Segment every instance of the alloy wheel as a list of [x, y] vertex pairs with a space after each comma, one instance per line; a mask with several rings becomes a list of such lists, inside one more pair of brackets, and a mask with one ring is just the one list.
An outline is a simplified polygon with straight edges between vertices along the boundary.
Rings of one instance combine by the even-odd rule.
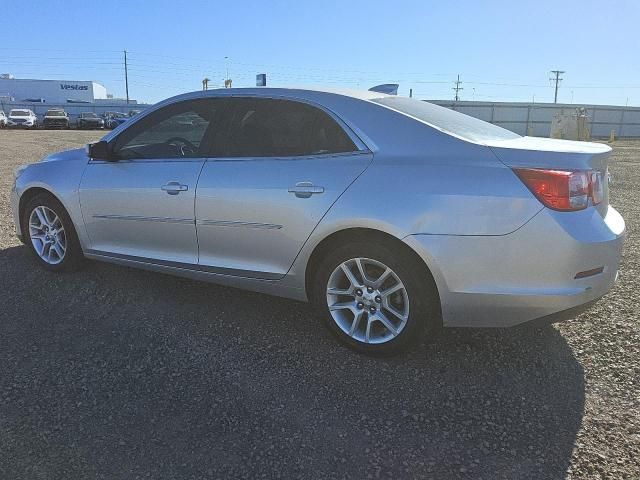
[[35, 251], [42, 260], [48, 264], [53, 265], [57, 265], [63, 261], [67, 250], [67, 239], [65, 229], [59, 216], [51, 209], [45, 206], [38, 206], [32, 210], [29, 220], [29, 230], [31, 242]]
[[358, 341], [369, 344], [381, 344], [392, 340], [398, 336], [406, 325], [409, 317], [409, 299], [406, 287], [395, 272], [384, 264], [376, 260], [360, 257], [344, 261], [335, 268], [329, 278], [326, 291], [327, 304], [331, 317], [341, 330], [350, 337]]

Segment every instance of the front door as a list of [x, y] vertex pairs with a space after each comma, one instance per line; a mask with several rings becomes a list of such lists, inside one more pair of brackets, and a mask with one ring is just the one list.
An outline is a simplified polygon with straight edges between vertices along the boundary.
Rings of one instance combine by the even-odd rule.
[[113, 158], [109, 161], [91, 159], [80, 185], [80, 199], [82, 211], [93, 253], [161, 263], [197, 265], [198, 248], [195, 225], [194, 206], [197, 180], [206, 158], [208, 131], [212, 127], [217, 110], [213, 98], [180, 102], [164, 107], [142, 118], [121, 133], [109, 143]]
[[312, 231], [330, 207], [371, 161], [371, 154], [356, 145], [340, 124], [326, 112], [308, 104], [288, 100], [260, 98], [234, 98], [228, 112], [231, 116], [229, 131], [224, 143], [218, 143], [212, 158], [205, 162], [198, 184], [196, 202], [196, 223], [199, 245], [199, 264], [219, 273], [256, 278], [274, 279], [284, 276]]

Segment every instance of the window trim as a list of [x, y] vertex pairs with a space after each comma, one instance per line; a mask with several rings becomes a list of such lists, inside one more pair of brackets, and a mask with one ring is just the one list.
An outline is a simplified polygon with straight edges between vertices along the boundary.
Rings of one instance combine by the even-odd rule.
[[349, 152], [327, 153], [297, 156], [284, 156], [242, 157], [206, 157], [204, 161], [211, 162], [223, 162], [246, 161], [280, 161], [284, 162], [289, 161], [299, 161], [320, 159], [327, 158], [325, 159], [368, 155], [372, 153], [370, 150], [355, 150]]

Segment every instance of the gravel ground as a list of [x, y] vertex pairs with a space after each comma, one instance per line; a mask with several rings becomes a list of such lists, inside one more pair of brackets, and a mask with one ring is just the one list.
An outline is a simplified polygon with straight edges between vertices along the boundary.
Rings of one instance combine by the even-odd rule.
[[553, 479], [562, 478], [640, 478], [639, 237], [640, 142], [616, 142], [614, 150], [612, 202], [627, 219], [628, 234], [620, 280], [615, 289], [587, 313], [565, 323], [540, 329], [489, 331], [448, 330], [440, 340], [401, 357], [381, 360], [357, 355], [337, 345], [301, 303], [105, 264], [91, 263], [80, 273], [59, 276], [41, 270], [15, 237], [7, 199], [14, 168], [50, 152], [99, 138], [99, 132], [0, 131], [0, 479], [144, 478], [509, 478]]

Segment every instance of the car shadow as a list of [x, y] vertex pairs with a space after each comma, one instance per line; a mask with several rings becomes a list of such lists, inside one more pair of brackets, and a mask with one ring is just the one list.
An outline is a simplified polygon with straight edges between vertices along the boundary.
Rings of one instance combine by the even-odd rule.
[[564, 338], [552, 326], [527, 330], [445, 330], [439, 339], [395, 358], [377, 359], [355, 354], [338, 345], [306, 304], [160, 274], [90, 262], [79, 273], [55, 274], [39, 269], [26, 247], [0, 249], [0, 413], [1, 476], [8, 478], [129, 478], [283, 477], [294, 478], [565, 478], [584, 409], [584, 372]]

